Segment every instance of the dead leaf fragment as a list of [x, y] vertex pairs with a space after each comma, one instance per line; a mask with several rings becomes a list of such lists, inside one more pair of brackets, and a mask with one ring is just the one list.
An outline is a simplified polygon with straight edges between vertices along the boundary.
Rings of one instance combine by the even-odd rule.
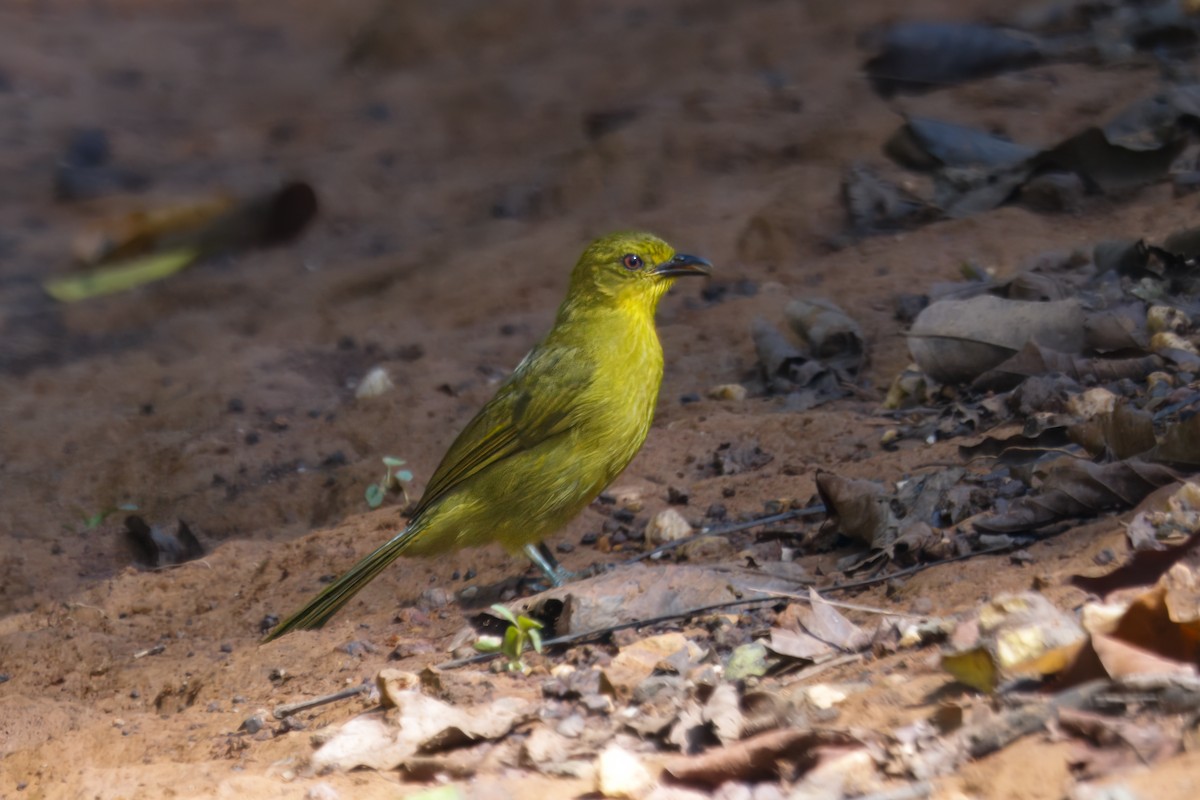
[[1000, 596], [979, 608], [975, 628], [966, 628], [977, 632], [977, 641], [970, 643], [959, 636], [956, 641], [960, 649], [943, 655], [942, 666], [960, 682], [984, 692], [994, 691], [1003, 681], [1028, 672], [1036, 672], [1038, 668], [1058, 671], [1063, 661], [1045, 660], [1048, 653], [1073, 646], [1085, 638], [1085, 633], [1075, 618], [1058, 610], [1043, 596], [1033, 591]]
[[914, 321], [907, 338], [910, 352], [920, 368], [934, 380], [950, 383], [969, 381], [1004, 362], [1031, 341], [1060, 352], [1077, 353], [1083, 348], [1084, 313], [1078, 301], [1073, 299], [1053, 302], [1036, 302], [1009, 300], [989, 295], [982, 295], [964, 300], [944, 300], [933, 303], [921, 312]]
[[427, 754], [504, 736], [515, 726], [532, 718], [536, 714], [534, 702], [514, 697], [502, 697], [490, 703], [467, 709], [459, 708], [421, 693], [418, 689], [406, 688], [420, 682], [417, 676], [397, 670], [385, 670], [378, 679], [386, 704], [393, 706], [384, 712], [372, 712], [351, 720], [344, 725], [313, 754], [313, 764], [318, 769], [334, 768], [343, 770], [363, 766], [379, 770], [394, 769], [416, 753]]
[[682, 756], [667, 762], [666, 771], [677, 779], [686, 783], [715, 786], [730, 780], [755, 781], [784, 778], [789, 780], [803, 774], [823, 760], [827, 748], [842, 748], [862, 745], [850, 736], [832, 731], [807, 731], [795, 729], [783, 729], [766, 732], [721, 748], [716, 748], [695, 756]]

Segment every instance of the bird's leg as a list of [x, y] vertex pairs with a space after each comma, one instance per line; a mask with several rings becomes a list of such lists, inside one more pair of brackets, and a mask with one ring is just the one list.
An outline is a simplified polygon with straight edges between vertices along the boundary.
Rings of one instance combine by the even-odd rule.
[[528, 557], [545, 575], [552, 587], [556, 588], [573, 579], [579, 577], [579, 575], [562, 567], [543, 541], [536, 544], [531, 543], [524, 546], [524, 552]]

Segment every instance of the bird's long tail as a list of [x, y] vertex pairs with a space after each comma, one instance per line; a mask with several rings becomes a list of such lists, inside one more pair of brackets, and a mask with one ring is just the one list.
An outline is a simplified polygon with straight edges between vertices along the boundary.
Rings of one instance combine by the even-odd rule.
[[349, 570], [315, 596], [302, 608], [277, 625], [262, 641], [266, 643], [294, 630], [320, 628], [406, 549], [423, 527], [418, 524], [410, 524], [406, 529], [362, 559]]

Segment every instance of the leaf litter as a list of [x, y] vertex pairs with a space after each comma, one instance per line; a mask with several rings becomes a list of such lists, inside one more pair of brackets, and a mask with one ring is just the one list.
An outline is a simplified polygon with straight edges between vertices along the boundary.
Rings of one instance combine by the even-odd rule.
[[[896, 483], [822, 471], [814, 480], [828, 518], [818, 527], [797, 518], [731, 532], [721, 565], [699, 556], [602, 574], [543, 596], [525, 607], [558, 635], [576, 638], [529, 656], [537, 697], [521, 696], [511, 675], [480, 673], [481, 681], [384, 670], [378, 674], [382, 707], [319, 735], [313, 769], [404, 768], [414, 778], [463, 777], [514, 767], [587, 778], [603, 796], [650, 796], [683, 786], [701, 790], [777, 783], [800, 796], [855, 797], [902, 783], [918, 797], [932, 790], [925, 782], [1030, 735], [1068, 738], [1083, 748], [1071, 766], [1080, 778], [1100, 777], [1134, 761], [1147, 763], [1177, 752], [1198, 699], [1195, 572], [1196, 504], [1192, 495], [1173, 495], [1166, 511], [1142, 511], [1129, 523], [1131, 560], [1108, 575], [1075, 581], [1078, 589], [1095, 595], [1077, 616], [1037, 592], [997, 598], [952, 616], [901, 622], [859, 609], [841, 613], [825, 596], [873, 581], [901, 592], [908, 570], [1025, 545], [1075, 521], [1131, 509], [1186, 479], [1196, 464], [1196, 238], [1183, 231], [1155, 245], [1142, 240], [1097, 243], [1091, 252], [1025, 272], [1004, 283], [971, 279], [956, 297], [928, 289], [929, 307], [914, 314], [911, 369], [890, 444], [984, 435], [960, 450], [960, 464], [930, 464]], [[1193, 86], [1168, 87], [1110, 121], [1041, 149], [955, 124], [909, 115], [888, 149], [893, 158], [936, 178], [929, 196], [895, 189], [862, 166], [844, 187], [857, 233], [891, 230], [1029, 200], [1037, 181], [1071, 174], [1083, 193], [1116, 194], [1167, 178], [1195, 125]], [[758, 362], [747, 386], [795, 412], [840, 398], [877, 399], [861, 378], [867, 355], [862, 325], [832, 302], [795, 300], [774, 320], [753, 323], [750, 338]], [[1055, 60], [1100, 57], [1052, 38], [982, 25], [908, 24], [886, 30], [867, 73], [880, 94], [924, 91]], [[849, 730], [838, 709], [866, 690], [857, 663], [892, 656], [927, 658], [938, 644], [949, 679], [991, 696], [992, 706], [969, 694], [944, 703], [925, 719], [881, 731]], [[703, 467], [724, 476], [750, 477], [775, 457], [748, 440], [717, 448]], [[1152, 26], [1126, 16], [1118, 39], [1147, 50], [1173, 27], [1192, 29], [1189, 16]], [[795, 580], [763, 561], [783, 549], [834, 555]], [[671, 542], [703, 538], [705, 527], [681, 515]], [[154, 224], [104, 250], [119, 254], [140, 237], [162, 248]], [[1101, 53], [1102, 38], [1090, 4], [1078, 26]], [[1102, 386], [1111, 401], [1085, 411], [1080, 399]], [[811, 683], [822, 668], [833, 671], [832, 683]], [[636, 511], [616, 531], [634, 533]], [[637, 552], [637, 538], [615, 544]], [[803, 585], [805, 600], [786, 597]], [[868, 573], [857, 585], [848, 573]]]

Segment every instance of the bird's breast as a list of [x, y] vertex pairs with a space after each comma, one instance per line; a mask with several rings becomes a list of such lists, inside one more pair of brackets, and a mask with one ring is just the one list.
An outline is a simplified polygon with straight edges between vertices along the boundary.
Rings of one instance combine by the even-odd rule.
[[595, 377], [589, 388], [580, 434], [596, 445], [596, 456], [605, 463], [605, 471], [611, 479], [627, 465], [643, 444], [653, 419], [663, 372], [663, 354], [652, 318], [642, 319], [634, 316], [608, 328], [614, 334], [596, 345]]

